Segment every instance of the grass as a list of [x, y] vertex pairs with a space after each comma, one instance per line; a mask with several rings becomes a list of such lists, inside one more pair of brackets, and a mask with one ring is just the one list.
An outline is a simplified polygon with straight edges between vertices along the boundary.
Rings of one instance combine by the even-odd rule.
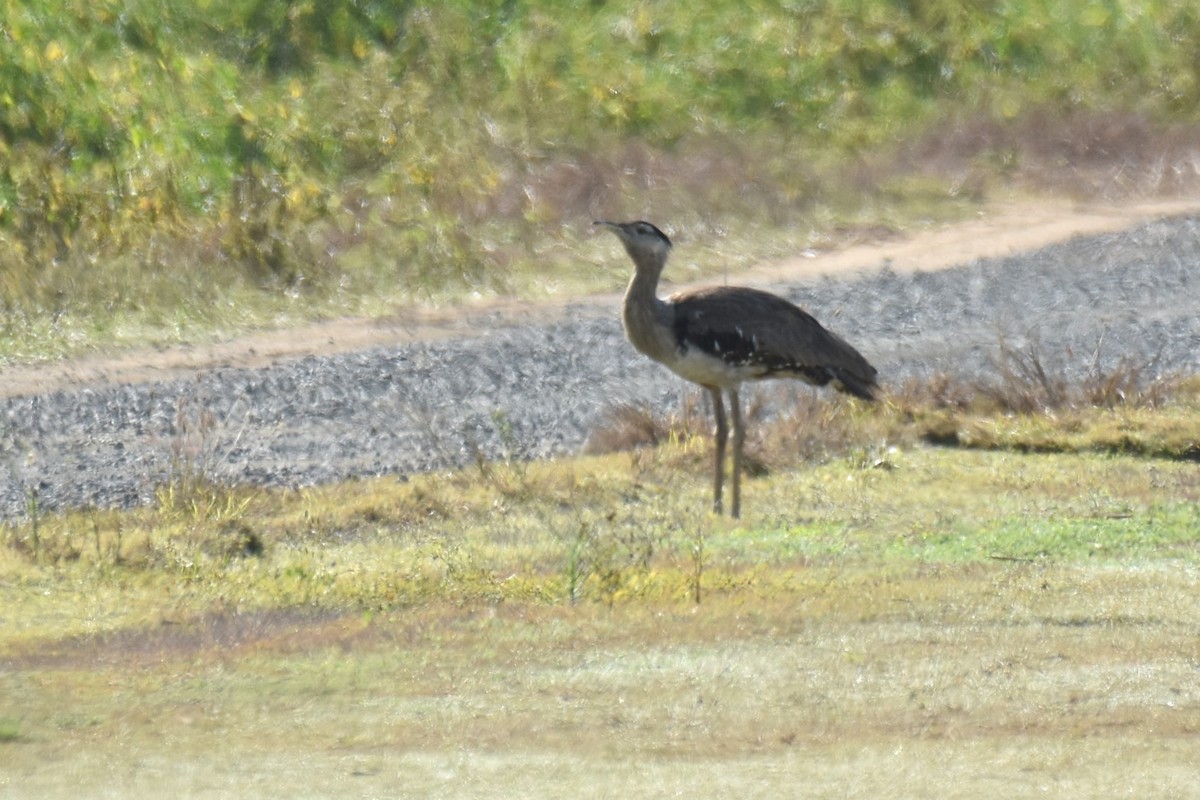
[[394, 0], [374, 2], [90, 3], [9, 2], [0, 44], [0, 277], [0, 362], [32, 361], [111, 347], [212, 339], [339, 314], [382, 315], [406, 304], [459, 302], [468, 297], [614, 290], [621, 277], [595, 268], [605, 257], [586, 225], [595, 216], [653, 216], [689, 245], [699, 274], [719, 273], [732, 253], [750, 262], [963, 214], [1016, 187], [1113, 198], [1189, 189], [1199, 81], [1194, 56], [1200, 26], [1191, 10], [1172, 2], [1027, 2], [964, 7], [946, 0], [912, 6], [830, 0], [787, 5], [716, 2], [699, 14], [685, 3], [587, 4], [452, 2], [431, 7]]
[[1009, 796], [1050, 784], [1073, 796], [1103, 796], [1114, 787], [1141, 794], [1183, 795], [1195, 777], [1189, 755], [1198, 722], [1192, 690], [1195, 572], [1006, 564], [984, 567], [828, 576], [808, 594], [666, 606], [452, 606], [328, 620], [248, 615], [212, 635], [165, 632], [158, 647], [133, 640], [108, 650], [88, 647], [5, 671], [7, 712], [21, 718], [21, 738], [6, 744], [12, 796], [63, 797], [84, 786], [101, 795], [148, 796], [168, 789], [196, 797], [233, 792], [243, 796], [378, 794], [460, 797], [515, 791], [532, 798], [570, 793], [592, 798], [635, 791], [653, 797], [781, 790], [802, 779], [813, 796]]
[[[706, 514], [708, 442], [665, 420], [642, 421], [667, 433], [658, 445], [547, 463], [506, 462], [400, 480], [374, 479], [295, 491], [241, 490], [186, 478], [187, 491], [205, 502], [161, 502], [154, 508], [44, 516], [34, 551], [28, 523], [8, 523], [0, 556], [0, 784], [10, 796], [143, 796], [170, 791], [188, 796], [367, 795], [470, 797], [515, 792], [525, 796], [723, 796], [785, 791], [802, 780], [812, 796], [1003, 797], [1053, 790], [1072, 796], [1184, 796], [1197, 777], [1190, 753], [1200, 718], [1195, 682], [1200, 475], [1190, 461], [1061, 445], [1036, 454], [1013, 447], [933, 447], [923, 444], [913, 398], [895, 397], [873, 413], [834, 399], [778, 421], [769, 441], [785, 440], [816, 414], [835, 421], [821, 450], [800, 438], [776, 451], [757, 443], [761, 474], [747, 485], [747, 519], [736, 522]], [[1080, 405], [1062, 437], [1103, 425], [1110, 408]], [[1144, 420], [1194, 402], [1178, 387], [1157, 406], [1124, 409]], [[1052, 429], [1061, 411], [1030, 414]], [[1005, 413], [974, 407], [974, 423]]]
[[[861, 557], [879, 561], [895, 546], [912, 558], [939, 561], [1142, 556], [1187, 543], [1193, 523], [1200, 396], [1196, 380], [1153, 376], [1124, 362], [1073, 381], [1046, 366], [1032, 349], [1013, 366], [1001, 363], [996, 380], [968, 383], [944, 377], [900, 387], [872, 406], [823, 395], [785, 383], [756, 391], [748, 408], [747, 472], [766, 479], [752, 536], [704, 513], [710, 446], [700, 408], [690, 401], [675, 415], [660, 418], [635, 408], [618, 407], [589, 436], [586, 457], [564, 462], [527, 462], [513, 444], [507, 458], [454, 473], [378, 479], [287, 492], [230, 486], [215, 475], [219, 455], [211, 451], [212, 420], [201, 402], [179, 407], [176, 436], [166, 442], [172, 466], [152, 506], [125, 511], [90, 509], [47, 515], [32, 501], [26, 519], [8, 521], [1, 530], [15, 575], [25, 575], [22, 565], [118, 576], [120, 590], [132, 579], [166, 579], [188, 587], [220, 583], [234, 605], [385, 608], [434, 601], [571, 601], [701, 597], [706, 580], [735, 587], [766, 558], [799, 558], [806, 566]], [[1069, 464], [1100, 455], [1119, 491], [1083, 491]], [[1020, 459], [1024, 453], [1059, 454], [1056, 460]], [[918, 504], [896, 503], [914, 496], [925, 498]], [[923, 445], [952, 446], [945, 454]]]
[[[591, 438], [591, 455], [549, 463], [481, 463], [465, 471], [274, 492], [226, 485], [211, 475], [204, 409], [180, 408], [184, 433], [170, 444], [173, 471], [150, 508], [33, 514], [0, 527], [0, 793], [7, 797], [272, 796], [755, 796], [804, 792], [815, 797], [1187, 796], [1200, 779], [1193, 757], [1197, 711], [1197, 387], [1127, 364], [1068, 382], [1031, 352], [1006, 352], [995, 383], [904, 386], [873, 411], [805, 394], [759, 395], [742, 522], [707, 515], [709, 443], [694, 408], [668, 420], [625, 408]], [[1013, 186], [1104, 197], [1187, 189], [1197, 94], [1195, 14], [1177, 2], [884, 5], [836, 0], [790, 5], [641, 3], [629, 6], [523, 3], [323, 3], [43, 3], [6, 3], [0, 93], [0, 361], [35, 360], [115, 345], [200, 340], [337, 313], [384, 313], [403, 303], [616, 288], [585, 225], [597, 213], [667, 218], [695, 256], [694, 277], [718, 271], [730, 252], [748, 262], [966, 211]]]

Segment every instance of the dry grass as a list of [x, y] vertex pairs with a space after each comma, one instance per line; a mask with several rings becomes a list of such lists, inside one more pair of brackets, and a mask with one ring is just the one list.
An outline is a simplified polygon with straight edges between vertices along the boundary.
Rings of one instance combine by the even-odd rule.
[[1193, 573], [999, 564], [965, 568], [809, 575], [807, 591], [784, 598], [728, 599], [698, 607], [514, 606], [416, 609], [369, 618], [246, 614], [238, 624], [207, 624], [208, 636], [169, 627], [117, 645], [81, 642], [67, 654], [9, 665], [0, 679], [8, 699], [3, 715], [20, 721], [20, 736], [6, 744], [8, 796], [58, 798], [87, 785], [94, 796], [239, 796], [556, 797], [785, 795], [801, 782], [811, 797], [1008, 797], [1052, 791], [1068, 797], [1185, 796], [1200, 774], [1189, 753], [1200, 726]]
[[1066, 108], [1058, 105], [1027, 109], [1019, 118], [1004, 120], [980, 114], [949, 121], [913, 141], [902, 157], [927, 174], [940, 174], [952, 179], [962, 192], [980, 194], [1001, 176], [1037, 193], [1047, 191], [1081, 198], [1118, 200], [1130, 197], [1166, 195], [1193, 191], [1200, 171], [1197, 156], [1200, 135], [1192, 125], [1159, 125], [1145, 115], [1131, 110]]
[[690, 439], [711, 427], [710, 408], [705, 405], [706, 397], [699, 393], [693, 393], [687, 396], [680, 410], [676, 413], [665, 415], [656, 414], [647, 407], [629, 404], [620, 404], [607, 410], [597, 425], [590, 431], [583, 448], [585, 454], [595, 455], [654, 447], [671, 442]]
[[[943, 374], [887, 388], [881, 402], [872, 406], [790, 383], [758, 385], [747, 393], [747, 471], [753, 475], [847, 456], [869, 466], [887, 466], [887, 449], [922, 442], [938, 445], [1054, 452], [1116, 452], [1186, 460], [1200, 460], [1200, 426], [1196, 413], [1200, 400], [1200, 381], [1193, 377], [1160, 373], [1154, 364], [1122, 358], [1111, 364], [1101, 362], [1100, 342], [1083, 367], [1048, 361], [1037, 343], [1017, 349], [1001, 339], [996, 350], [994, 378], [966, 380]], [[678, 413], [657, 416], [645, 407], [620, 406], [612, 409], [589, 434], [585, 453], [625, 452], [681, 440], [694, 444], [686, 450], [689, 465], [701, 463], [712, 419], [701, 392], [692, 392]]]
[[[185, 796], [645, 797], [789, 795], [801, 784], [812, 797], [1186, 796], [1200, 778], [1191, 753], [1200, 725], [1197, 509], [1200, 475], [1185, 458], [1197, 424], [1195, 382], [1150, 383], [1128, 365], [1072, 384], [1025, 352], [994, 391], [945, 378], [893, 391], [874, 407], [786, 385], [758, 393], [748, 411], [758, 478], [747, 482], [747, 518], [736, 522], [707, 514], [707, 412], [695, 401], [667, 420], [625, 408], [594, 438], [624, 451], [553, 463], [498, 464], [449, 473], [274, 493], [189, 483], [191, 501], [124, 513], [94, 511], [41, 518], [34, 548], [29, 524], [8, 523], [0, 558], [0, 791], [13, 798]], [[920, 440], [939, 425], [948, 425], [956, 442], [986, 449], [924, 447]], [[1160, 460], [1092, 453], [1111, 440], [1141, 457], [1166, 447]]]
[[996, 378], [967, 383], [943, 376], [927, 384], [905, 386], [893, 400], [903, 411], [903, 417], [915, 421], [917, 434], [925, 441], [942, 445], [1029, 450], [1041, 452], [1092, 451], [1140, 454], [1154, 457], [1193, 460], [1200, 458], [1200, 431], [1195, 412], [1200, 401], [1200, 383], [1193, 377], [1159, 373], [1154, 364], [1123, 358], [1108, 366], [1100, 365], [1099, 344], [1079, 378], [1069, 376], [1065, 365], [1049, 363], [1035, 344], [1019, 350], [1001, 342], [998, 352]]
[[1017, 349], [1001, 339], [996, 360], [996, 378], [975, 382], [976, 392], [1000, 413], [1029, 414], [1081, 407], [1114, 408], [1158, 408], [1182, 397], [1194, 398], [1194, 388], [1180, 375], [1160, 375], [1155, 361], [1146, 362], [1123, 357], [1111, 365], [1101, 366], [1101, 342], [1097, 344], [1080, 379], [1073, 380], [1068, 376], [1065, 365], [1048, 363], [1037, 343]]

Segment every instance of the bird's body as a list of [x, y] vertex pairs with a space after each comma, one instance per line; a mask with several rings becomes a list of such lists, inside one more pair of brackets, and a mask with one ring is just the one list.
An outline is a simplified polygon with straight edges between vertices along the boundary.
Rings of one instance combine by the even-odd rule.
[[850, 344], [824, 328], [813, 316], [785, 299], [753, 288], [718, 286], [678, 293], [664, 300], [657, 297], [657, 285], [671, 248], [670, 239], [648, 222], [618, 223], [599, 221], [619, 236], [636, 267], [623, 303], [623, 324], [628, 339], [639, 351], [709, 391], [713, 398], [717, 448], [714, 487], [714, 510], [721, 512], [725, 442], [728, 434], [722, 392], [729, 393], [734, 437], [731, 515], [739, 516], [741, 455], [744, 432], [741, 424], [739, 390], [743, 382], [775, 377], [799, 379], [818, 386], [830, 385], [839, 390], [871, 401], [877, 372]]

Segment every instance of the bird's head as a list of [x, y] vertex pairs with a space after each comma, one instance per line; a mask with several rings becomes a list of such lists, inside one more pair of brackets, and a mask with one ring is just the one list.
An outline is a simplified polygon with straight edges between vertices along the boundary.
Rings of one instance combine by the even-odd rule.
[[644, 221], [622, 222], [614, 222], [603, 220], [597, 220], [593, 224], [605, 227], [617, 235], [636, 264], [652, 263], [660, 266], [664, 263], [672, 246], [670, 239], [655, 225]]

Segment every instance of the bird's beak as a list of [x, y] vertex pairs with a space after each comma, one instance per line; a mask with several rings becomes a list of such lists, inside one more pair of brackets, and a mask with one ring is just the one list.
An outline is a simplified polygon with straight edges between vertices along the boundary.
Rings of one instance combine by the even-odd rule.
[[607, 229], [611, 231], [624, 241], [626, 237], [625, 229], [618, 223], [606, 220], [595, 220], [593, 223], [594, 226], [599, 226]]

